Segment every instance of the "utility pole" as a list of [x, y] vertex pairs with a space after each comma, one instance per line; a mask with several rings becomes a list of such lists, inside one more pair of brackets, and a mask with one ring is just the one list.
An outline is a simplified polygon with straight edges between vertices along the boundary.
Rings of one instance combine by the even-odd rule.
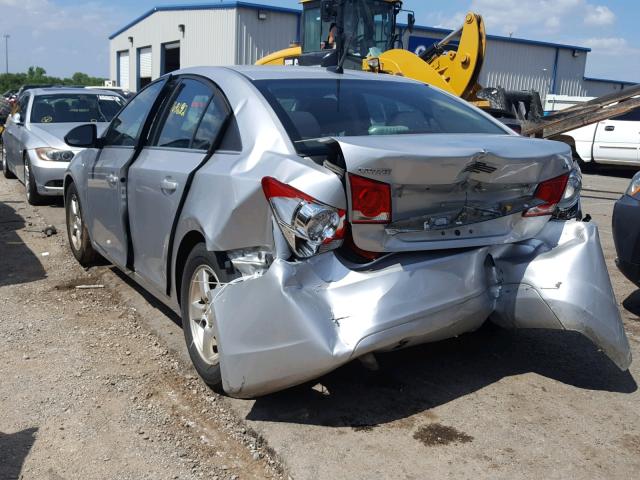
[[4, 34], [3, 36], [5, 40], [5, 69], [7, 74], [9, 73], [9, 69], [8, 52], [8, 40], [10, 37], [10, 35], [8, 34]]

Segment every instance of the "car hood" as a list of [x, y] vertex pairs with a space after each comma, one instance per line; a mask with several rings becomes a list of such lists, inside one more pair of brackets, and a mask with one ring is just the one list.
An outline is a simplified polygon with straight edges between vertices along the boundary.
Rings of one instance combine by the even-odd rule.
[[[81, 123], [50, 123], [30, 124], [28, 128], [32, 136], [30, 143], [32, 148], [49, 146], [50, 147], [62, 149], [70, 149], [68, 145], [65, 143], [64, 138], [69, 131], [78, 126], [86, 124], [87, 122]], [[106, 122], [95, 123], [99, 137], [109, 124]], [[40, 143], [40, 145], [35, 145], [35, 143]]]

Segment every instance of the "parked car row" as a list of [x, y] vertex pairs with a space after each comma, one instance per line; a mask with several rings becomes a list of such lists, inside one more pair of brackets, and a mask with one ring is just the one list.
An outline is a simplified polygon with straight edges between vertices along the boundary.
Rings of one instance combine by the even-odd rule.
[[81, 150], [69, 148], [64, 141], [64, 136], [77, 125], [89, 122], [95, 124], [99, 132], [103, 131], [111, 120], [126, 102], [122, 97], [109, 91], [66, 88], [29, 88], [21, 95], [13, 112], [7, 119], [2, 137], [2, 170], [5, 178], [17, 178], [24, 183], [28, 201], [32, 204], [40, 204], [49, 196], [62, 194], [63, 177], [69, 162]]
[[356, 358], [454, 336], [476, 329], [488, 319], [505, 327], [574, 330], [586, 335], [622, 369], [629, 368], [631, 355], [595, 226], [577, 219], [580, 185], [567, 144], [520, 137], [485, 113], [437, 89], [404, 78], [353, 72], [338, 74], [315, 68], [234, 67], [186, 69], [163, 77], [147, 86], [116, 115], [102, 135], [96, 123], [77, 126], [64, 137], [75, 155], [65, 173], [63, 186], [69, 240], [74, 256], [85, 266], [103, 255], [182, 316], [186, 343], [194, 366], [206, 383], [237, 397], [252, 397], [305, 382]]

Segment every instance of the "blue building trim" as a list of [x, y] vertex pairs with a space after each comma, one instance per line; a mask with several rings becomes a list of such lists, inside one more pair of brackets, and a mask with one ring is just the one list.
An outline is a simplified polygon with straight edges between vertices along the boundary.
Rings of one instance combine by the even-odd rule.
[[598, 82], [609, 83], [614, 83], [631, 86], [631, 85], [635, 85], [638, 83], [634, 82], [624, 81], [618, 80], [614, 80], [598, 78], [588, 77], [584, 77], [585, 82], [586, 81]]
[[110, 40], [157, 12], [168, 11], [204, 10], [244, 8], [272, 12], [293, 14], [300, 16], [302, 10], [253, 3], [238, 1], [233, 2], [227, 2], [203, 4], [187, 4], [165, 5], [152, 8], [109, 36]]
[[[489, 40], [496, 40], [521, 44], [564, 49], [573, 50], [584, 52], [590, 52], [591, 48], [576, 46], [572, 45], [555, 43], [511, 37], [487, 34], [486, 37]], [[452, 30], [438, 27], [431, 27], [414, 25], [414, 31], [438, 33], [446, 35], [452, 32]], [[397, 26], [403, 28], [407, 28], [406, 24], [397, 23]]]

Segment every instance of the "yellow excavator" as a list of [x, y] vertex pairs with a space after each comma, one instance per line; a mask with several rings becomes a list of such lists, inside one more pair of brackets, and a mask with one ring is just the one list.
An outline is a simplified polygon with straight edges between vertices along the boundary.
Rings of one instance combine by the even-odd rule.
[[[462, 26], [439, 42], [419, 53], [414, 53], [402, 48], [402, 35], [398, 33], [397, 17], [402, 12], [406, 12], [408, 20], [406, 28], [411, 32], [415, 22], [414, 12], [402, 10], [402, 0], [302, 0], [301, 43], [271, 54], [259, 60], [257, 65], [318, 65], [339, 70], [344, 68], [357, 69], [379, 73], [401, 75], [439, 87], [453, 94], [485, 107], [489, 107], [489, 102], [479, 100], [476, 95], [480, 88], [476, 83], [483, 63], [486, 45], [486, 35], [482, 17], [474, 13], [468, 13]], [[458, 41], [457, 48], [453, 44], [454, 39]]]

